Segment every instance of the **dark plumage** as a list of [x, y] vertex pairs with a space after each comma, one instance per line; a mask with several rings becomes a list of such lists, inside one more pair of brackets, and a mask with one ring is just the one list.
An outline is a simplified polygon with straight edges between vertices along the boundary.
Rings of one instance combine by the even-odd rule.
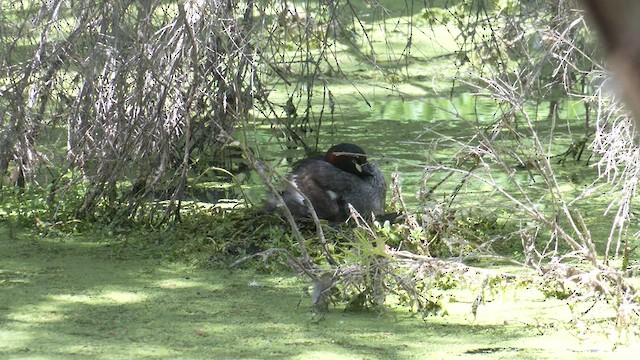
[[383, 174], [376, 165], [368, 163], [363, 149], [356, 145], [344, 143], [331, 147], [324, 157], [319, 157], [304, 159], [297, 164], [287, 178], [293, 185], [288, 184], [282, 194], [283, 200], [294, 216], [309, 216], [308, 208], [299, 192], [306, 195], [311, 202], [319, 218], [337, 222], [346, 220], [350, 216], [347, 204], [351, 204], [363, 217], [371, 217], [371, 214], [379, 215], [384, 213], [386, 190], [386, 184]]

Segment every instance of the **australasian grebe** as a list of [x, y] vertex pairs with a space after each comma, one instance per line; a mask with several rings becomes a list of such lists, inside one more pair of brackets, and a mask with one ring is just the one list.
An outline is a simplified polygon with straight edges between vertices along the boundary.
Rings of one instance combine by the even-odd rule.
[[329, 149], [324, 157], [314, 157], [305, 159], [296, 164], [288, 177], [289, 183], [282, 194], [283, 200], [294, 216], [309, 216], [308, 208], [300, 193], [305, 194], [311, 202], [319, 218], [335, 222], [345, 221], [349, 216], [348, 204], [350, 204], [363, 216], [370, 219], [372, 215], [380, 215], [385, 212], [386, 182], [384, 176], [378, 166], [368, 162], [364, 150], [357, 145], [346, 143], [333, 146]]

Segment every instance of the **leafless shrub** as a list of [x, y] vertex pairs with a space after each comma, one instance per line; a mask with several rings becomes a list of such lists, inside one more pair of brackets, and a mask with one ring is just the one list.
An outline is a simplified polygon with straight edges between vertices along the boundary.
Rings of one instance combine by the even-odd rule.
[[[242, 3], [214, 0], [197, 0], [177, 3], [146, 0], [141, 2], [74, 2], [54, 1], [41, 5], [26, 1], [13, 2], [13, 10], [6, 11], [0, 38], [2, 62], [7, 74], [2, 79], [2, 131], [0, 138], [0, 174], [14, 173], [14, 183], [36, 187], [49, 187], [53, 218], [60, 216], [62, 205], [73, 210], [71, 216], [81, 218], [140, 219], [157, 224], [179, 216], [180, 203], [191, 180], [213, 165], [218, 166], [228, 139], [222, 132], [235, 136], [234, 130], [254, 115], [271, 123], [280, 142], [288, 146], [317, 147], [322, 123], [334, 113], [336, 101], [321, 75], [342, 73], [335, 49], [338, 37], [347, 39], [354, 30], [367, 32], [351, 2], [319, 2], [310, 7], [302, 7], [290, 2], [252, 1]], [[350, 43], [353, 55], [373, 64], [371, 53], [360, 50], [361, 44]], [[275, 87], [286, 88], [284, 99], [270, 96]], [[312, 104], [321, 98], [320, 112]], [[316, 140], [309, 141], [306, 135], [312, 131]]]
[[[251, 12], [227, 2], [211, 2], [197, 1], [173, 5], [159, 1], [127, 2], [69, 2], [55, 1], [36, 9], [31, 1], [17, 3], [31, 11], [16, 12], [15, 32], [2, 35], [3, 60], [10, 72], [4, 87], [3, 114], [2, 172], [7, 171], [9, 161], [15, 162], [29, 180], [36, 181], [36, 166], [46, 166], [53, 175], [46, 180], [53, 183], [52, 196], [62, 201], [69, 185], [81, 182], [86, 190], [74, 214], [79, 218], [94, 217], [101, 208], [111, 209], [124, 218], [152, 216], [145, 203], [163, 191], [169, 199], [163, 218], [175, 217], [188, 180], [187, 175], [194, 159], [214, 157], [225, 144], [217, 139], [220, 131], [231, 131], [240, 117], [245, 117], [253, 102], [253, 89], [247, 80], [255, 74], [252, 58], [254, 51], [247, 37], [253, 26]], [[50, 140], [66, 137], [66, 154], [62, 157], [36, 146], [39, 139]], [[70, 182], [66, 180], [69, 170], [72, 174]]]
[[[426, 173], [455, 173], [464, 184], [481, 183], [493, 189], [492, 195], [507, 200], [503, 204], [513, 219], [520, 219], [520, 229], [516, 232], [521, 237], [526, 264], [538, 270], [547, 279], [558, 284], [573, 284], [565, 295], [576, 304], [589, 300], [610, 305], [616, 315], [614, 327], [618, 333], [637, 335], [630, 327], [638, 318], [637, 293], [624, 276], [629, 257], [629, 236], [623, 236], [628, 228], [631, 217], [630, 205], [636, 193], [638, 170], [638, 154], [629, 120], [612, 99], [605, 95], [603, 78], [608, 77], [600, 64], [602, 56], [593, 44], [595, 37], [589, 33], [581, 12], [574, 2], [538, 1], [531, 3], [518, 3], [517, 7], [488, 12], [478, 1], [476, 21], [470, 21], [462, 31], [466, 65], [476, 77], [466, 81], [478, 95], [495, 99], [498, 105], [494, 125], [480, 129], [475, 137], [462, 145], [455, 166], [427, 166]], [[615, 217], [604, 253], [598, 253], [591, 232], [584, 219], [579, 203], [608, 188], [608, 182], [618, 195], [607, 211], [615, 211]], [[557, 100], [560, 94], [579, 100], [584, 104], [584, 135], [560, 154], [549, 153], [554, 141], [553, 132], [558, 123]], [[601, 156], [598, 165], [601, 173], [577, 196], [572, 197], [562, 191], [555, 165], [568, 157], [588, 163], [594, 155]], [[550, 125], [551, 135], [540, 135], [536, 122], [547, 120]], [[610, 265], [611, 258], [620, 254], [623, 248], [623, 268], [619, 270]], [[537, 180], [526, 185], [518, 174], [524, 170]], [[581, 155], [591, 143], [595, 154], [585, 159]], [[549, 101], [549, 114], [540, 113], [540, 104]], [[504, 146], [500, 139], [511, 138], [517, 145]], [[468, 119], [470, 124], [477, 124], [473, 119]], [[495, 177], [507, 178], [507, 183]]]

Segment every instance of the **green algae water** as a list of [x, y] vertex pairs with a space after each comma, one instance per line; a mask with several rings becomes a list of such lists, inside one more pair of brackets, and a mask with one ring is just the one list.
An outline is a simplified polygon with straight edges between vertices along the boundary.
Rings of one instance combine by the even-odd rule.
[[606, 338], [592, 334], [586, 328], [582, 333], [570, 328], [575, 322], [564, 301], [547, 299], [535, 289], [508, 290], [489, 296], [474, 317], [471, 312], [473, 297], [466, 291], [452, 290], [442, 293], [452, 300], [447, 305], [448, 315], [422, 318], [403, 308], [393, 306], [386, 312], [344, 312], [342, 307], [331, 307], [323, 317], [311, 314], [309, 298], [302, 289], [308, 285], [303, 279], [287, 274], [264, 274], [249, 268], [234, 269], [215, 267], [204, 269], [152, 256], [164, 249], [159, 245], [120, 254], [111, 246], [112, 239], [98, 235], [81, 237], [68, 236], [51, 238], [8, 229], [4, 222], [0, 231], [0, 356], [4, 359], [284, 359], [474, 359], [479, 357], [493, 359], [548, 359], [561, 358], [604, 359], [631, 358], [636, 348], [622, 347], [614, 350]]

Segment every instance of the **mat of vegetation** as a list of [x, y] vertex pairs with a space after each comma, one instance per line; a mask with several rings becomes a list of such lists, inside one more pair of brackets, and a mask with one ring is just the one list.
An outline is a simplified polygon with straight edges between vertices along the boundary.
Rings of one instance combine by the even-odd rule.
[[504, 287], [487, 295], [474, 317], [472, 313], [473, 292], [455, 286], [440, 293], [449, 300], [444, 306], [445, 314], [423, 317], [412, 314], [406, 307], [390, 305], [386, 310], [344, 311], [344, 304], [333, 305], [325, 315], [310, 313], [310, 300], [304, 289], [310, 284], [283, 268], [269, 267], [259, 259], [233, 268], [228, 266], [230, 259], [193, 244], [213, 229], [201, 229], [200, 235], [182, 228], [157, 233], [149, 232], [116, 233], [98, 230], [80, 235], [58, 234], [39, 234], [34, 230], [21, 230], [5, 222], [0, 229], [0, 357], [7, 359], [63, 359], [71, 358], [116, 359], [120, 358], [245, 359], [283, 358], [298, 359], [345, 359], [504, 358], [532, 359], [553, 358], [619, 358], [634, 348], [613, 348], [608, 339], [576, 326], [576, 320], [562, 300], [546, 298], [535, 286]]

